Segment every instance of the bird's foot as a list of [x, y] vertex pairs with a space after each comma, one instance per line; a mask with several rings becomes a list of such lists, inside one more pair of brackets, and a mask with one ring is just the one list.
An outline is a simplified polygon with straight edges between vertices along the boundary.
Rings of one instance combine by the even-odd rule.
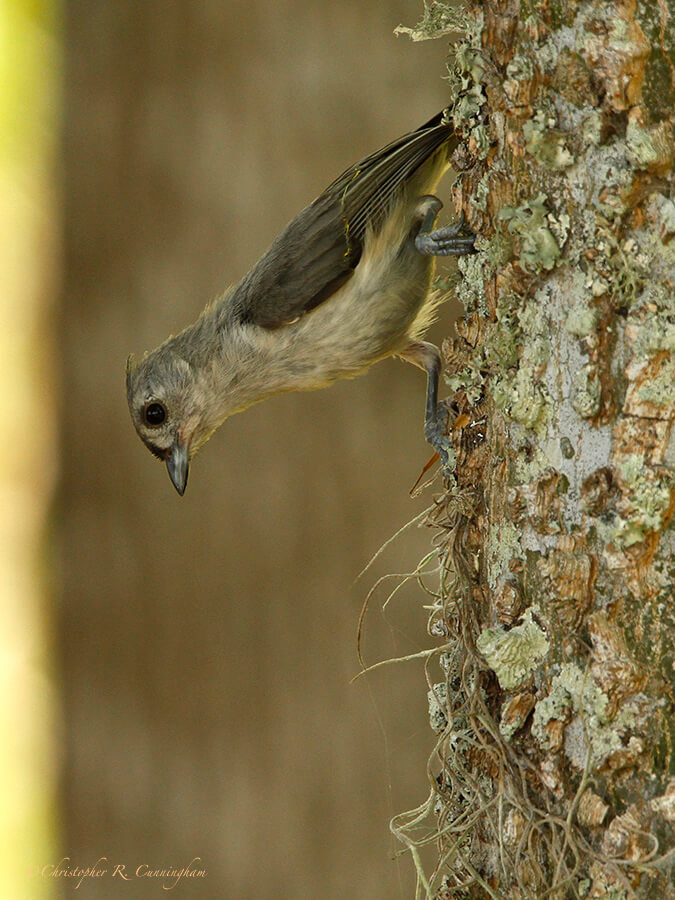
[[425, 409], [425, 436], [427, 441], [434, 449], [440, 458], [443, 471], [448, 474], [454, 469], [455, 461], [448, 434], [448, 427], [450, 415], [445, 403], [438, 403], [439, 380], [442, 366], [440, 353], [434, 345], [424, 341], [411, 341], [409, 345], [400, 352], [401, 357], [426, 371], [428, 380]]
[[427, 441], [439, 455], [442, 468], [445, 473], [450, 472], [454, 467], [454, 457], [447, 432], [449, 417], [448, 410], [442, 402], [435, 406], [434, 414], [426, 417], [425, 426], [425, 436]]
[[415, 246], [422, 255], [435, 256], [464, 255], [474, 252], [475, 234], [469, 230], [466, 224], [463, 213], [459, 220], [456, 224], [431, 231], [425, 231], [424, 224], [415, 238]]

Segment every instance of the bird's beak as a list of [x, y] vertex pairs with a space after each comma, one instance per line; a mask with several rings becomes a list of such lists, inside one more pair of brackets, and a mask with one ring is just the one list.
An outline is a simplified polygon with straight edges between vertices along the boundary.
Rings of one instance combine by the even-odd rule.
[[169, 454], [166, 458], [166, 464], [169, 476], [176, 490], [181, 496], [184, 494], [188, 478], [189, 467], [188, 445], [183, 443], [177, 438]]

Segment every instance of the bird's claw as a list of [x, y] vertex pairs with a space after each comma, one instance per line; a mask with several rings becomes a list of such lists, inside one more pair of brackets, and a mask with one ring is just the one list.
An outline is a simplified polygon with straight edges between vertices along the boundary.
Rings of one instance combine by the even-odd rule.
[[433, 256], [456, 255], [464, 255], [474, 252], [475, 234], [467, 229], [463, 212], [457, 223], [428, 232], [420, 230], [415, 239], [415, 246], [420, 254]]

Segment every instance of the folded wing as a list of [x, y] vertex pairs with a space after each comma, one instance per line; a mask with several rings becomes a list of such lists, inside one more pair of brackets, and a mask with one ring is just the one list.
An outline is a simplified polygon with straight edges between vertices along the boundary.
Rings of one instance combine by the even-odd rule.
[[272, 330], [288, 323], [327, 300], [351, 276], [361, 257], [367, 226], [377, 228], [405, 183], [426, 160], [452, 136], [452, 126], [445, 123], [442, 112], [420, 128], [399, 138], [345, 171], [323, 193], [288, 224], [269, 249], [235, 289], [234, 298], [240, 319]]

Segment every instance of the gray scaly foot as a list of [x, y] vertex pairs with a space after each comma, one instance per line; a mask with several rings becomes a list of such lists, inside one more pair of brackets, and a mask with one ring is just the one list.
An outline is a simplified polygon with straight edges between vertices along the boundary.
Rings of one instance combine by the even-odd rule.
[[474, 252], [475, 235], [466, 227], [465, 218], [463, 214], [456, 224], [434, 230], [430, 230], [434, 222], [440, 206], [429, 209], [415, 239], [415, 246], [420, 254], [432, 256], [464, 255]]
[[439, 455], [442, 468], [446, 472], [451, 471], [452, 467], [450, 442], [447, 433], [449, 415], [446, 407], [438, 402], [439, 379], [442, 366], [440, 353], [434, 345], [427, 342], [414, 341], [401, 353], [402, 357], [427, 372], [427, 387], [424, 432], [427, 441]]

